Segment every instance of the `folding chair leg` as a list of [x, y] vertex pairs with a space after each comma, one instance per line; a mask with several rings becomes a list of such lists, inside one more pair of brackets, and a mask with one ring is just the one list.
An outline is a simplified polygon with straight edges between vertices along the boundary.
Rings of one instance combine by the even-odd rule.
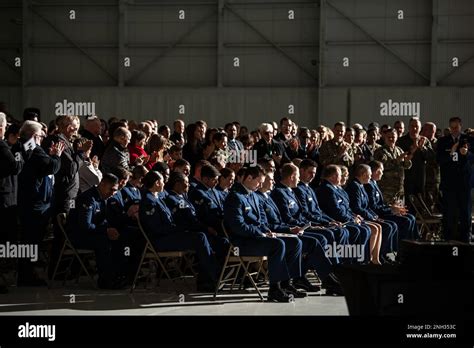
[[57, 273], [57, 271], [59, 267], [59, 265], [62, 260], [62, 258], [66, 245], [67, 244], [63, 243], [63, 247], [62, 248], [56, 264], [54, 270], [51, 281], [50, 282], [48, 288], [52, 288], [52, 287], [54, 283], [55, 277]]
[[142, 254], [140, 262], [136, 273], [130, 290], [130, 293], [133, 293], [134, 289], [135, 289], [137, 280], [140, 272], [142, 268], [144, 259], [145, 259], [146, 251], [146, 247], [144, 251]]
[[74, 254], [78, 260], [82, 269], [83, 269], [90, 280], [95, 289], [97, 289], [97, 286], [93, 278], [90, 274], [82, 261], [81, 257], [75, 251]]
[[216, 285], [216, 289], [213, 298], [216, 299], [218, 291], [224, 276], [225, 270], [227, 266], [229, 257], [229, 255], [228, 254], [225, 260], [224, 264], [220, 273], [220, 275], [218, 281]]
[[258, 287], [250, 274], [247, 268], [242, 260], [240, 260], [241, 263], [244, 268], [245, 271], [247, 276], [249, 277], [252, 284], [256, 290], [258, 294], [262, 301], [264, 301], [264, 297], [263, 296], [258, 288]]
[[237, 269], [237, 273], [234, 279], [232, 284], [231, 285], [230, 292], [231, 294], [233, 290], [241, 269], [242, 267], [242, 263], [240, 262], [239, 261], [239, 265]]

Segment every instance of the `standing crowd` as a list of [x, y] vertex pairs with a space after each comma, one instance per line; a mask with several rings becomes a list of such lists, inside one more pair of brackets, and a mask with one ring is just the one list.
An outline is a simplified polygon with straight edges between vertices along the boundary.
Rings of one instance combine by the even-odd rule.
[[[322, 126], [312, 129], [300, 126], [287, 117], [275, 122], [263, 123], [253, 132], [238, 122], [226, 123], [223, 128], [211, 128], [202, 120], [187, 124], [179, 118], [169, 127], [152, 120], [140, 122], [115, 118], [106, 121], [97, 117], [60, 116], [47, 125], [41, 122], [39, 109], [30, 108], [25, 110], [21, 124], [0, 113], [0, 243], [41, 244], [48, 232], [54, 236], [48, 257], [50, 279], [58, 259], [64, 238], [56, 216], [66, 214], [66, 232], [74, 247], [95, 250], [99, 286], [103, 288], [120, 288], [132, 282], [145, 245], [140, 225], [157, 251], [194, 250], [197, 261], [197, 291], [213, 292], [231, 244], [238, 248], [240, 255], [267, 256], [270, 301], [285, 302], [324, 288], [328, 294], [343, 295], [340, 283], [333, 271], [338, 263], [365, 263], [377, 265], [393, 262], [400, 240], [426, 238], [418, 229], [415, 206], [410, 206], [408, 196], [422, 197], [431, 211], [443, 214], [443, 238], [469, 242], [471, 230], [471, 195], [474, 130], [462, 128], [461, 118], [452, 117], [447, 128], [441, 131], [433, 122], [422, 124], [417, 117], [406, 122], [396, 121], [393, 126], [372, 123], [365, 127], [359, 124], [348, 127], [342, 122], [336, 122], [332, 128]], [[47, 283], [37, 275], [33, 262], [21, 258], [18, 262], [18, 286], [41, 286]], [[327, 252], [334, 247], [360, 246], [360, 255], [349, 255]], [[311, 283], [306, 276], [308, 271], [316, 271], [322, 286]]]

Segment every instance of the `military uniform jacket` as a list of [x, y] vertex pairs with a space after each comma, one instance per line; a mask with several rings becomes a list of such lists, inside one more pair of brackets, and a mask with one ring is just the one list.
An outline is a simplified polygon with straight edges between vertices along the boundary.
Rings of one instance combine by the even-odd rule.
[[224, 209], [219, 192], [214, 188], [209, 188], [199, 181], [194, 188], [189, 191], [189, 201], [193, 204], [196, 209], [198, 219], [206, 225], [212, 227], [217, 230], [221, 230], [221, 223], [224, 217]]
[[155, 195], [147, 190], [140, 203], [139, 214], [140, 221], [147, 235], [154, 239], [173, 233], [180, 231], [174, 222], [171, 212], [160, 195], [155, 196]]
[[369, 184], [363, 185], [366, 191], [369, 199], [369, 207], [376, 213], [381, 216], [392, 214], [392, 210], [388, 204], [384, 203], [383, 196], [382, 192], [378, 186], [377, 182], [374, 180], [370, 180]]
[[354, 215], [350, 207], [349, 200], [346, 193], [343, 189], [331, 184], [327, 180], [323, 180], [320, 186], [316, 191], [317, 196], [320, 203], [321, 209], [329, 216], [333, 219], [342, 223], [354, 221]]
[[236, 183], [233, 190], [229, 194], [224, 204], [224, 220], [226, 225], [230, 232], [230, 236], [234, 239], [239, 238], [252, 238], [261, 237], [270, 230], [267, 226], [262, 223], [261, 212], [259, 207], [258, 198], [254, 192], [249, 192], [241, 183]]
[[75, 202], [75, 207], [70, 210], [68, 219], [67, 220], [67, 229], [68, 231], [78, 235], [91, 233], [100, 234], [106, 234], [109, 225], [107, 220], [106, 201], [101, 198], [98, 188], [94, 186], [79, 195]]
[[308, 185], [300, 181], [295, 189], [293, 190], [297, 197], [304, 217], [312, 222], [323, 225], [326, 225], [330, 222], [334, 220], [323, 212], [320, 207], [314, 190]]
[[384, 175], [380, 181], [380, 185], [384, 191], [389, 190], [392, 196], [393, 196], [404, 191], [403, 187], [405, 175], [405, 169], [411, 168], [412, 164], [411, 160], [407, 160], [399, 161], [397, 158], [405, 152], [400, 147], [396, 146], [392, 148], [387, 145], [383, 145], [382, 147], [376, 150], [374, 155], [375, 159], [383, 163], [384, 167]]
[[[326, 166], [332, 164], [343, 165], [349, 168], [354, 164], [354, 150], [350, 145], [343, 141], [339, 142], [334, 139], [332, 139], [323, 143], [320, 149], [320, 160], [323, 166]], [[339, 149], [343, 144], [347, 144], [348, 148], [343, 156], [339, 156]]]
[[280, 212], [282, 220], [286, 223], [290, 225], [297, 226], [302, 226], [308, 223], [310, 221], [303, 216], [303, 212], [298, 202], [298, 199], [292, 189], [280, 183], [275, 186], [275, 187], [271, 194], [272, 197]]
[[183, 194], [179, 194], [174, 191], [170, 190], [168, 195], [165, 200], [166, 204], [172, 213], [173, 219], [176, 223], [176, 225], [184, 230], [189, 231], [198, 231], [202, 232], [207, 231], [207, 226], [201, 222], [198, 218], [196, 209], [187, 196]]
[[361, 216], [365, 219], [370, 220], [376, 220], [377, 214], [370, 208], [369, 201], [369, 196], [365, 190], [364, 185], [360, 183], [357, 179], [355, 179], [349, 183], [345, 189], [349, 197], [349, 202], [352, 212]]
[[132, 205], [140, 203], [141, 197], [140, 191], [136, 188], [132, 186], [126, 186], [119, 191], [107, 201], [107, 218], [111, 226], [118, 229], [124, 227], [130, 226], [137, 227], [137, 221], [127, 215], [128, 210]]
[[264, 193], [257, 191], [256, 193], [258, 197], [259, 201], [259, 205], [262, 212], [263, 223], [269, 227], [272, 232], [283, 233], [290, 233], [291, 226], [282, 221], [281, 216], [279, 210], [277, 206], [271, 197], [268, 193]]

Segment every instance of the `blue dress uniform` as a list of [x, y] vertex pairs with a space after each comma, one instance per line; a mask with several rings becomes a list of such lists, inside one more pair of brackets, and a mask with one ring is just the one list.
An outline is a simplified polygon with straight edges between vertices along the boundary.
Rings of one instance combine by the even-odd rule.
[[144, 229], [157, 251], [169, 251], [178, 250], [182, 251], [191, 250], [195, 250], [199, 263], [199, 271], [198, 284], [207, 285], [215, 283], [217, 279], [217, 271], [216, 264], [212, 249], [204, 232], [186, 232], [175, 224], [173, 217], [171, 212], [160, 195], [155, 196], [154, 194], [147, 190], [140, 203], [139, 214], [140, 220]]
[[239, 248], [240, 255], [255, 256], [268, 256], [268, 263], [269, 279], [271, 284], [289, 280], [291, 278], [297, 278], [301, 276], [301, 262], [302, 242], [297, 238], [272, 238], [266, 237], [266, 233], [271, 231], [268, 226], [264, 225], [262, 221], [258, 198], [254, 192], [249, 191], [240, 183], [234, 184], [234, 190], [230, 192], [224, 204], [224, 220], [234, 245]]
[[207, 236], [215, 253], [221, 265], [225, 260], [229, 246], [229, 242], [223, 235], [221, 226], [224, 216], [224, 208], [221, 194], [214, 188], [209, 188], [199, 181], [194, 188], [189, 191], [188, 197], [188, 201], [195, 210], [195, 214], [197, 218], [205, 227], [204, 231], [207, 231], [207, 227], [212, 227], [218, 234], [218, 236], [207, 234]]
[[[458, 139], [454, 139], [452, 135], [444, 136], [438, 140], [437, 151], [437, 160], [440, 166], [440, 173], [441, 177], [440, 188], [442, 195], [443, 227], [444, 238], [447, 240], [453, 239], [455, 226], [459, 226], [458, 230], [460, 240], [464, 242], [469, 242], [469, 238], [471, 227], [471, 188], [470, 184], [471, 170], [471, 166], [469, 160], [473, 155], [473, 144], [469, 137], [464, 134], [460, 134]], [[467, 155], [461, 155], [460, 150], [465, 144], [469, 144], [469, 149]], [[451, 149], [456, 142], [459, 142], [456, 152], [451, 156]]]
[[[370, 208], [369, 201], [369, 197], [363, 185], [356, 178], [350, 182], [345, 189], [349, 197], [350, 207], [353, 212], [361, 216], [365, 219], [371, 221], [375, 221], [379, 216]], [[382, 226], [382, 240], [380, 254], [383, 258], [387, 253], [394, 251], [396, 246], [396, 242], [398, 238], [398, 228], [395, 222], [387, 220], [383, 222], [377, 221], [376, 222]]]
[[[121, 269], [131, 276], [136, 272], [144, 246], [144, 241], [139, 231], [137, 221], [127, 215], [128, 210], [132, 205], [139, 204], [141, 199], [141, 194], [139, 190], [129, 184], [114, 194], [107, 202], [107, 220], [110, 226], [116, 228], [120, 234], [118, 241], [114, 241], [112, 250], [118, 263], [122, 266]], [[128, 253], [126, 248], [129, 248]]]
[[[320, 278], [324, 279], [331, 273], [333, 264], [327, 256], [326, 256], [324, 248], [317, 238], [306, 233], [299, 237], [302, 242], [302, 253], [307, 256], [302, 259], [302, 276], [305, 276], [308, 270], [316, 270]], [[261, 216], [263, 224], [268, 226], [271, 231], [279, 233], [291, 233], [290, 230], [291, 226], [282, 221], [279, 209], [269, 194], [258, 191], [256, 194], [258, 195], [260, 208], [262, 212]]]
[[365, 245], [367, 250], [368, 250], [371, 231], [367, 225], [363, 223], [359, 225], [354, 222], [354, 215], [350, 208], [349, 201], [347, 194], [343, 189], [331, 184], [328, 180], [323, 180], [320, 186], [316, 191], [317, 196], [320, 203], [321, 208], [327, 215], [335, 220], [344, 223], [348, 224], [344, 226], [350, 231], [349, 240], [350, 244], [361, 244]]
[[224, 208], [222, 204], [221, 197], [215, 188], [209, 188], [199, 181], [194, 188], [190, 190], [188, 195], [191, 202], [196, 208], [198, 218], [206, 225], [212, 227], [217, 231], [221, 231], [221, 225], [224, 214]]
[[299, 182], [296, 188], [293, 190], [298, 200], [303, 216], [308, 220], [319, 225], [327, 227], [334, 233], [335, 239], [338, 244], [344, 245], [349, 243], [349, 232], [347, 229], [340, 227], [328, 227], [330, 222], [335, 221], [322, 211], [320, 207], [314, 190], [309, 185], [302, 182]]
[[396, 223], [398, 227], [398, 239], [395, 239], [395, 250], [398, 250], [398, 241], [404, 239], [411, 239], [413, 240], [418, 239], [418, 228], [416, 225], [416, 220], [415, 216], [409, 213], [405, 215], [397, 215], [392, 213], [392, 210], [388, 204], [384, 203], [382, 191], [381, 191], [379, 186], [375, 180], [370, 180], [370, 182], [364, 186], [366, 192], [369, 197], [369, 206], [373, 211], [386, 220], [392, 221]]
[[[271, 194], [271, 195], [281, 214], [282, 221], [290, 225], [301, 227], [310, 222], [303, 216], [295, 193], [288, 187], [280, 183], [275, 186]], [[314, 236], [319, 239], [319, 240], [325, 249], [327, 244], [333, 245], [335, 238], [333, 231], [329, 229], [307, 229], [305, 234]]]
[[67, 229], [71, 242], [76, 248], [91, 249], [95, 251], [97, 267], [99, 275], [99, 282], [108, 282], [118, 275], [117, 263], [114, 257], [116, 254], [112, 252], [113, 241], [110, 240], [107, 235], [107, 228], [111, 227], [107, 221], [106, 202], [100, 195], [97, 186], [94, 186], [82, 193], [76, 198], [75, 207], [71, 209], [67, 221]]

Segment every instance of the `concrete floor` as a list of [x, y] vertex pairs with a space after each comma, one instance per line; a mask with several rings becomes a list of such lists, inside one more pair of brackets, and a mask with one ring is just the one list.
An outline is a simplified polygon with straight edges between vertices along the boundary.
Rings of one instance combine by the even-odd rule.
[[261, 301], [255, 291], [247, 290], [230, 293], [225, 290], [219, 294], [215, 302], [212, 294], [196, 293], [192, 291], [191, 280], [187, 285], [179, 283], [177, 291], [172, 291], [169, 285], [162, 281], [162, 285], [158, 288], [145, 290], [143, 285], [138, 287], [133, 294], [126, 290], [92, 290], [90, 284], [84, 278], [79, 285], [73, 284], [64, 288], [59, 287], [49, 290], [45, 288], [10, 287], [8, 294], [0, 295], [0, 315], [71, 315], [75, 316], [86, 315], [195, 315], [325, 315], [344, 316], [349, 314], [344, 297], [324, 296], [324, 290], [318, 293], [312, 293], [302, 299], [295, 299], [295, 303], [266, 303]]

